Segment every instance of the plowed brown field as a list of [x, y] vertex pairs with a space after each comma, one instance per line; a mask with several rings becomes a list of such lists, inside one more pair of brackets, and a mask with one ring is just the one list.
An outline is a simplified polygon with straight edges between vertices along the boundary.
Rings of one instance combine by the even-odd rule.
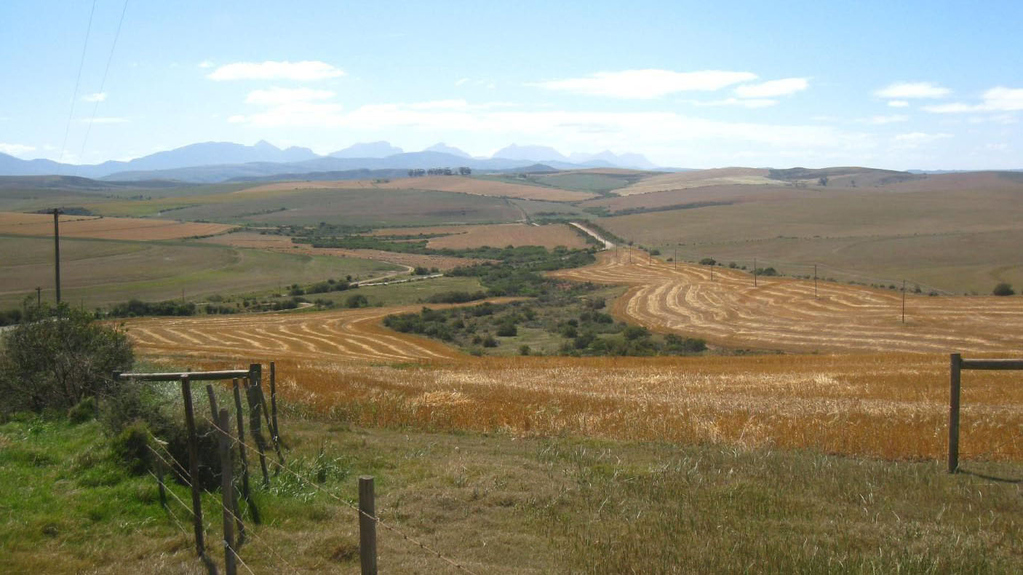
[[931, 297], [912, 295], [906, 297], [906, 324], [901, 322], [901, 293], [820, 281], [818, 298], [814, 296], [814, 281], [762, 276], [755, 287], [750, 273], [714, 268], [712, 281], [710, 267], [679, 264], [677, 271], [669, 264], [634, 254], [630, 265], [626, 251], [620, 248], [617, 258], [614, 252], [604, 253], [598, 265], [553, 273], [557, 277], [598, 283], [635, 285], [615, 303], [614, 314], [659, 332], [676, 332], [704, 338], [720, 346], [804, 352], [883, 352], [900, 351], [933, 353], [966, 352], [1018, 353], [1023, 347], [1023, 297]]
[[[82, 216], [63, 216], [60, 221], [60, 234], [64, 237], [150, 241], [157, 240], [166, 240], [220, 234], [236, 227], [231, 225], [207, 223], [188, 223], [166, 220], [127, 218], [113, 218]], [[54, 232], [52, 215], [0, 212], [0, 233], [16, 235], [39, 236], [51, 236]]]

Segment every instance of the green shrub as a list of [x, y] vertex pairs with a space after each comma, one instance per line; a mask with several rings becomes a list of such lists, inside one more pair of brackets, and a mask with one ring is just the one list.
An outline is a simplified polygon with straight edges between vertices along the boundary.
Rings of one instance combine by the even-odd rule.
[[366, 307], [369, 305], [366, 296], [359, 294], [348, 296], [345, 301], [345, 307], [350, 308], [357, 308]]
[[97, 414], [97, 405], [94, 397], [90, 396], [85, 398], [68, 411], [68, 418], [71, 423], [76, 424], [80, 424], [95, 418]]
[[716, 260], [713, 258], [707, 257], [700, 260], [699, 263], [701, 265], [713, 266], [717, 264]]
[[123, 331], [95, 322], [92, 314], [61, 305], [57, 314], [51, 313], [50, 308], [41, 308], [15, 328], [3, 334], [0, 355], [0, 397], [4, 398], [0, 408], [4, 414], [19, 411], [32, 411], [38, 413], [48, 409], [66, 412], [87, 397], [95, 397], [101, 401], [111, 390], [113, 384], [110, 374], [114, 371], [125, 371], [132, 365], [133, 355], [130, 343]]
[[136, 421], [124, 429], [112, 439], [111, 445], [115, 456], [126, 465], [129, 472], [135, 475], [142, 475], [151, 469], [153, 457], [150, 450], [150, 431], [147, 425], [141, 421]]
[[1004, 282], [997, 284], [992, 293], [996, 296], [1011, 296], [1015, 294], [1015, 292], [1010, 284]]
[[515, 324], [511, 323], [505, 323], [498, 327], [496, 332], [497, 336], [504, 337], [513, 337], [517, 335], [517, 328]]

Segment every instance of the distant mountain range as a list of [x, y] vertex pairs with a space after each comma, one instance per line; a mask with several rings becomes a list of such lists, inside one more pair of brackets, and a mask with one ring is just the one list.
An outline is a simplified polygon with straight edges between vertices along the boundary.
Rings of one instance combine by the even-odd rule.
[[285, 174], [299, 179], [305, 174], [328, 172], [352, 172], [362, 170], [404, 170], [417, 168], [450, 167], [464, 166], [480, 171], [502, 171], [542, 164], [555, 169], [573, 169], [603, 167], [658, 169], [640, 154], [615, 154], [609, 151], [593, 154], [572, 153], [567, 157], [551, 147], [511, 145], [498, 151], [490, 158], [473, 157], [458, 148], [439, 143], [419, 152], [407, 152], [385, 141], [359, 143], [322, 157], [308, 148], [292, 147], [281, 149], [263, 140], [251, 146], [226, 142], [199, 143], [156, 153], [129, 161], [110, 161], [93, 165], [70, 165], [43, 159], [24, 160], [0, 153], [0, 176], [66, 175], [115, 181], [153, 180], [170, 179], [194, 183], [213, 183], [231, 180], [266, 179]]

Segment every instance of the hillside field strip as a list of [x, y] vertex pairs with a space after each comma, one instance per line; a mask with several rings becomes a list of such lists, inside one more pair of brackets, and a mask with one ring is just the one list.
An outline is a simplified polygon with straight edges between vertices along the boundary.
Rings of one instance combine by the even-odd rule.
[[[350, 275], [367, 278], [402, 269], [396, 265], [362, 259], [244, 249], [190, 242], [148, 242], [67, 238], [61, 241], [61, 272], [63, 301], [91, 307], [122, 302], [135, 298], [147, 301], [202, 297], [211, 295], [274, 289], [293, 283], [309, 283]], [[35, 296], [35, 287], [42, 286], [44, 297], [51, 301], [54, 276], [52, 239], [38, 237], [0, 236], [0, 303], [3, 308], [20, 306], [27, 295]]]
[[1001, 175], [979, 174], [969, 178], [912, 180], [878, 188], [780, 188], [776, 186], [728, 186], [646, 194], [586, 203], [611, 209], [659, 208], [689, 202], [723, 201], [731, 204], [607, 217], [597, 220], [604, 229], [643, 246], [658, 249], [669, 258], [677, 250], [680, 258], [696, 261], [708, 257], [751, 267], [754, 259], [790, 275], [812, 274], [814, 263], [829, 268], [824, 277], [867, 283], [901, 283], [902, 279], [948, 293], [990, 293], [995, 284], [1003, 281], [1023, 286], [1023, 256], [1018, 248], [1023, 232], [1023, 182]]
[[583, 268], [553, 272], [552, 276], [577, 281], [635, 286], [614, 303], [614, 315], [659, 332], [673, 332], [706, 339], [710, 343], [726, 347], [811, 353], [822, 352], [905, 352], [938, 353], [953, 352], [1018, 354], [1023, 347], [1023, 298], [985, 297], [931, 297], [914, 294], [906, 296], [906, 324], [901, 323], [902, 298], [899, 292], [820, 281], [816, 298], [812, 280], [760, 276], [755, 287], [751, 273], [715, 267], [667, 263], [634, 253], [630, 265], [626, 248], [603, 253], [598, 264]]
[[472, 265], [486, 260], [437, 255], [403, 253], [371, 249], [317, 248], [307, 244], [296, 244], [287, 236], [264, 234], [256, 232], [235, 232], [201, 240], [204, 243], [270, 251], [288, 254], [302, 254], [314, 256], [326, 256], [340, 258], [351, 258], [384, 262], [408, 268], [423, 267], [434, 268], [445, 271], [461, 266]]
[[487, 246], [493, 247], [520, 246], [541, 246], [551, 249], [560, 246], [571, 248], [587, 248], [587, 241], [565, 224], [552, 224], [540, 226], [521, 224], [496, 224], [492, 225], [427, 227], [421, 228], [388, 228], [375, 230], [371, 235], [406, 236], [414, 240], [418, 234], [446, 234], [428, 239], [427, 247], [433, 249], [463, 249]]
[[[128, 218], [109, 218], [71, 215], [60, 217], [60, 233], [62, 237], [145, 241], [177, 239], [217, 235], [232, 230], [234, 226], [222, 224], [181, 222], [168, 220]], [[53, 217], [48, 214], [31, 214], [11, 212], [0, 212], [0, 234], [35, 236], [52, 236], [54, 232]]]
[[595, 196], [591, 193], [475, 178], [459, 176], [429, 176], [425, 177], [393, 179], [385, 182], [350, 180], [307, 182], [287, 182], [268, 184], [247, 189], [236, 193], [247, 194], [271, 191], [285, 191], [309, 189], [417, 190], [439, 191], [498, 197], [568, 202], [585, 200]]

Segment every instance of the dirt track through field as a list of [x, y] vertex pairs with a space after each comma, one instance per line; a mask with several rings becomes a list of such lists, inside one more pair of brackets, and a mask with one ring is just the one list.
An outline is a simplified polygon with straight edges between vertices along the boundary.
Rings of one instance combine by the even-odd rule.
[[761, 276], [754, 288], [752, 274], [720, 268], [713, 268], [679, 263], [677, 270], [669, 263], [648, 260], [646, 255], [633, 250], [631, 265], [625, 248], [603, 254], [598, 264], [585, 268], [555, 272], [555, 277], [600, 283], [634, 285], [615, 305], [613, 312], [620, 318], [635, 322], [656, 331], [682, 333], [722, 346], [804, 352], [870, 352], [879, 351], [995, 353], [1018, 352], [1023, 346], [1023, 297], [932, 297], [909, 294], [906, 299], [906, 324], [901, 323], [902, 297], [898, 292], [819, 281], [818, 295], [815, 299], [813, 281]]

